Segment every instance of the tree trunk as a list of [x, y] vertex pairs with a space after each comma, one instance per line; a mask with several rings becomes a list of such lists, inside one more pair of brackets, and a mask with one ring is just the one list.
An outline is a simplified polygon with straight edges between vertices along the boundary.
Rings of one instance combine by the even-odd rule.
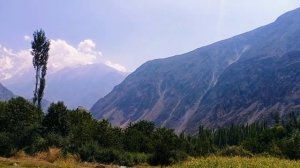
[[36, 106], [36, 102], [38, 98], [37, 95], [38, 97], [38, 91], [39, 77], [39, 69], [37, 66], [36, 70], [36, 74], [35, 78], [36, 78], [35, 86], [34, 95], [33, 102]]

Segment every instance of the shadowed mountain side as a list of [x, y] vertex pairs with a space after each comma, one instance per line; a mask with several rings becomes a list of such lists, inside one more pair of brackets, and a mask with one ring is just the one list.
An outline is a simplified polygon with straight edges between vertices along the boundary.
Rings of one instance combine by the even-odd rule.
[[[294, 97], [299, 95], [299, 88], [296, 83], [291, 80], [288, 86], [293, 88], [285, 88], [286, 83], [277, 80], [290, 76], [299, 77], [293, 73], [300, 68], [298, 65], [293, 70], [287, 68], [281, 76], [273, 76], [277, 78], [268, 80], [263, 77], [268, 76], [270, 72], [276, 73], [285, 68], [281, 65], [285, 60], [290, 65], [297, 65], [297, 60], [289, 59], [289, 55], [297, 55], [297, 52], [293, 53], [288, 52], [299, 50], [300, 44], [300, 8], [282, 15], [273, 23], [243, 34], [200, 48], [188, 53], [164, 59], [160, 59], [147, 62], [130, 75], [108, 95], [101, 99], [92, 107], [91, 111], [96, 118], [104, 118], [108, 119], [115, 125], [125, 126], [129, 123], [144, 119], [153, 121], [159, 126], [166, 126], [171, 128], [175, 128], [177, 132], [185, 131], [194, 132], [198, 127], [200, 123], [211, 127], [227, 125], [234, 122], [238, 123], [253, 122], [259, 120], [262, 113], [268, 116], [270, 108], [278, 110], [286, 109], [288, 107], [275, 106], [271, 103], [279, 102], [276, 100], [269, 100], [272, 102], [261, 104], [257, 111], [256, 107], [252, 109], [247, 106], [249, 102], [257, 102], [258, 96], [260, 101], [264, 101], [274, 95], [278, 88], [282, 89], [281, 100], [286, 100], [290, 95], [290, 89], [293, 89]], [[242, 81], [245, 93], [236, 94], [236, 85], [235, 81], [241, 82]], [[235, 112], [230, 114], [230, 118], [217, 118], [233, 110]], [[251, 71], [247, 71], [250, 67], [263, 69], [266, 68], [266, 71]], [[283, 86], [271, 87], [269, 82], [277, 83]], [[263, 88], [269, 92], [261, 92], [260, 88], [254, 91], [251, 87]], [[231, 103], [225, 103], [228, 98], [233, 98]], [[271, 67], [262, 67], [258, 65], [266, 65]], [[252, 96], [244, 98], [244, 94]], [[283, 102], [281, 106], [287, 106]], [[231, 109], [226, 111], [222, 114], [225, 109]], [[222, 105], [225, 107], [216, 108]], [[237, 71], [233, 70], [241, 69]], [[247, 93], [253, 91], [253, 93]]]

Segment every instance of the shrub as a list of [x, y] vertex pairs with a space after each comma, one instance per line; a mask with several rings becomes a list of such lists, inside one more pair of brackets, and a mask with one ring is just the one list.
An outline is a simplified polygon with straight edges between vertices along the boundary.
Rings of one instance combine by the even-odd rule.
[[11, 156], [13, 152], [13, 147], [14, 149], [13, 143], [8, 134], [6, 133], [2, 133], [1, 131], [0, 136], [0, 155], [3, 156]]
[[31, 145], [27, 147], [24, 148], [25, 152], [31, 154], [38, 153], [36, 152], [44, 151], [48, 149], [47, 141], [43, 138], [40, 136], [36, 136], [38, 137], [33, 138], [33, 141]]
[[149, 160], [149, 155], [142, 153], [130, 153], [123, 151], [112, 149], [102, 149], [96, 152], [98, 153], [95, 156], [95, 160], [99, 162], [109, 164], [111, 163], [119, 165], [129, 166], [133, 166], [138, 164], [145, 163]]
[[50, 133], [45, 136], [46, 144], [47, 146], [51, 146], [61, 148], [65, 146], [66, 143], [67, 145], [67, 138], [64, 138], [60, 135], [54, 133]]
[[188, 156], [185, 152], [181, 151], [173, 151], [175, 150], [171, 151], [171, 159], [170, 157], [171, 161], [171, 164], [173, 164], [186, 160]]
[[[103, 149], [98, 151], [97, 152], [97, 153], [95, 157], [96, 160], [103, 163], [113, 163], [122, 165], [124, 164], [125, 166], [124, 162], [131, 162], [128, 160], [125, 161], [125, 157], [123, 156], [127, 154], [125, 152], [121, 152], [117, 150], [113, 149]], [[131, 159], [129, 158], [128, 158], [126, 159]]]
[[266, 144], [261, 142], [260, 144], [256, 138], [248, 138], [250, 139], [246, 140], [242, 143], [242, 147], [247, 150], [250, 151], [250, 152], [255, 154], [262, 153], [264, 152], [266, 148]]
[[283, 152], [283, 154], [289, 158], [290, 159], [300, 159], [300, 131], [294, 131], [290, 136], [283, 139], [281, 143], [281, 148]]
[[99, 150], [99, 145], [95, 142], [91, 141], [93, 142], [86, 143], [79, 148], [77, 152], [80, 156], [81, 159], [85, 161], [95, 161], [95, 157], [97, 153], [100, 149]]
[[132, 165], [126, 165], [128, 166], [139, 165], [137, 164], [147, 163], [149, 159], [150, 155], [149, 154], [141, 153], [128, 153], [130, 156], [131, 154], [131, 156], [133, 163]]
[[186, 160], [188, 156], [185, 152], [175, 150], [169, 151], [160, 150], [156, 150], [149, 159], [149, 164], [152, 165], [156, 166], [157, 165], [165, 166], [175, 164], [182, 161]]
[[219, 152], [218, 154], [222, 156], [231, 156], [229, 157], [235, 156], [250, 157], [254, 156], [253, 155], [252, 153], [244, 149], [240, 146], [228, 146], [226, 147]]

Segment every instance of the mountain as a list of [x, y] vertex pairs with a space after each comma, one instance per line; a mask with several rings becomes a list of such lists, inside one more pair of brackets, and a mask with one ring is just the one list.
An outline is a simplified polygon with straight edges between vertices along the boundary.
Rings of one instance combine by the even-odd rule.
[[[65, 68], [57, 72], [46, 75], [46, 85], [44, 98], [51, 102], [54, 101], [64, 101], [67, 106], [71, 108], [77, 108], [78, 106], [82, 106], [88, 109], [101, 97], [108, 93], [112, 90], [114, 86], [118, 84], [124, 79], [127, 74], [116, 70], [103, 64], [95, 64], [83, 65], [76, 67], [69, 68]], [[33, 93], [34, 81], [34, 71], [30, 71], [15, 78], [5, 81], [6, 86], [10, 88], [17, 94], [28, 98], [32, 97]]]
[[[14, 95], [12, 91], [11, 91], [5, 87], [0, 83], [0, 101], [6, 101], [14, 97], [16, 97], [16, 95]], [[50, 102], [44, 99], [42, 101], [42, 107], [43, 111], [47, 111], [47, 108], [50, 106]], [[29, 98], [28, 101], [31, 101]]]
[[159, 59], [147, 62], [130, 75], [110, 93], [97, 101], [90, 110], [97, 119], [104, 118], [109, 119], [114, 125], [123, 126], [139, 120], [150, 120], [155, 122], [157, 126], [164, 126], [176, 129], [177, 133], [184, 131], [192, 133], [196, 132], [200, 124], [209, 127], [227, 126], [233, 123], [251, 123], [261, 120], [269, 120], [272, 112], [277, 111], [284, 115], [291, 111], [300, 110], [300, 8], [280, 16], [275, 22], [246, 33], [206, 46], [197, 49], [188, 53], [163, 59]]
[[5, 101], [10, 99], [15, 96], [14, 95], [14, 94], [0, 83], [0, 101]]

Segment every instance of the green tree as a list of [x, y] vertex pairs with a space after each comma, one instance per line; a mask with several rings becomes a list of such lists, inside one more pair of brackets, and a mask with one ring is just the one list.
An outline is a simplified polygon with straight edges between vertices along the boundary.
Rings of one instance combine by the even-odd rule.
[[67, 136], [68, 133], [70, 128], [69, 129], [70, 125], [68, 118], [68, 110], [66, 106], [65, 106], [63, 102], [59, 102], [55, 103], [52, 103], [48, 109], [48, 112], [45, 117], [43, 121], [43, 125], [46, 129], [47, 134], [48, 133], [50, 132], [61, 135], [62, 136]]
[[126, 128], [124, 138], [124, 146], [126, 150], [133, 152], [144, 152], [148, 153], [153, 151], [153, 149], [152, 136], [155, 129], [155, 126], [153, 122], [145, 121], [140, 121], [134, 124], [131, 124]]
[[1, 102], [0, 100], [0, 132], [5, 131], [6, 126], [6, 122], [7, 118], [6, 117], [6, 107], [7, 103], [5, 102]]
[[122, 149], [123, 147], [123, 142], [122, 144], [123, 136], [123, 131], [119, 128], [113, 128], [109, 122], [108, 120], [101, 120], [97, 122], [97, 130], [96, 137], [98, 144], [102, 147], [107, 148]]
[[186, 159], [186, 154], [183, 152], [178, 150], [181, 146], [179, 137], [176, 135], [172, 129], [162, 128], [157, 128], [154, 132], [152, 137], [154, 142], [153, 142], [155, 147], [154, 152], [151, 158], [150, 159], [150, 164], [155, 165], [161, 165], [161, 167], [176, 163], [182, 160]]
[[198, 136], [196, 142], [194, 142], [195, 146], [195, 153], [196, 151], [197, 155], [202, 155], [200, 156], [206, 155], [212, 153], [214, 149], [213, 147], [212, 132], [210, 130], [206, 129], [202, 126], [199, 126]]
[[296, 130], [290, 134], [292, 135], [288, 135], [290, 136], [284, 138], [281, 142], [281, 148], [283, 152], [285, 155], [286, 156], [291, 159], [300, 159], [300, 131], [298, 130]]
[[97, 120], [93, 119], [91, 114], [84, 110], [78, 109], [72, 111], [68, 113], [69, 115], [70, 126], [69, 139], [69, 149], [73, 152], [77, 152], [79, 148], [88, 144], [89, 143], [94, 143], [95, 140], [97, 136]]
[[18, 98], [13, 98], [7, 102], [7, 104], [5, 110], [6, 111], [4, 115], [5, 121], [5, 127], [3, 128], [6, 132], [10, 133], [13, 141], [16, 147], [16, 148], [20, 149], [24, 147], [29, 147], [37, 136], [38, 136], [41, 125], [42, 112], [38, 109], [31, 103], [21, 97], [16, 97]]
[[33, 33], [33, 41], [31, 42], [32, 48], [31, 54], [33, 55], [33, 65], [35, 69], [36, 72], [35, 77], [35, 87], [33, 101], [35, 105], [37, 101], [37, 105], [40, 109], [41, 107], [41, 101], [43, 97], [44, 93], [44, 89], [46, 84], [45, 76], [46, 76], [48, 57], [49, 57], [48, 53], [50, 44], [50, 41], [46, 38], [45, 33], [42, 29], [38, 30]]

